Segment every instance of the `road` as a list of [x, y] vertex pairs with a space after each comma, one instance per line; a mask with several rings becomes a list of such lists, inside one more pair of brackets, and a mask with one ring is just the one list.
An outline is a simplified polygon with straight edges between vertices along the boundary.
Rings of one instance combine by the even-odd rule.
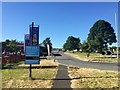
[[103, 70], [119, 71], [120, 69], [119, 70], [120, 66], [119, 67], [118, 63], [104, 63], [92, 62], [79, 60], [70, 56], [65, 54], [62, 52], [54, 52], [55, 56], [56, 55], [55, 59], [60, 63], [62, 64], [75, 66], [83, 68], [93, 68]]

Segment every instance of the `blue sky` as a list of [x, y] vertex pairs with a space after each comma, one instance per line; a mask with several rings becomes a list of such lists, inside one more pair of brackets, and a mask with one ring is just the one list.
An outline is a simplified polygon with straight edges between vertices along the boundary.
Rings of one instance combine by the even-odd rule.
[[29, 25], [33, 22], [35, 22], [35, 24], [40, 25], [40, 32], [39, 30], [40, 36], [39, 34], [40, 40], [40, 44], [46, 37], [50, 37], [53, 44], [53, 47], [62, 47], [66, 40], [68, 36], [73, 35], [71, 36], [79, 37], [81, 41], [86, 40], [90, 29], [97, 20], [105, 20], [109, 22], [110, 22], [111, 26], [115, 29], [115, 13], [118, 10], [117, 3], [113, 2], [109, 3], [109, 2], [85, 2], [86, 3], [80, 2], [75, 2], [77, 3], [69, 2], [55, 2], [34, 2], [36, 3], [30, 2], [19, 2], [15, 3], [11, 2], [4, 2], [2, 5], [2, 40], [11, 39], [16, 39], [19, 41], [24, 41], [24, 34], [29, 33]]

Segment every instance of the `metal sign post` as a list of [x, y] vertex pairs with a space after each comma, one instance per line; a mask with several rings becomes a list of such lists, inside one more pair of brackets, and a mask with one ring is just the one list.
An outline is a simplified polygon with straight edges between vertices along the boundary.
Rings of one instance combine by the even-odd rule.
[[30, 64], [29, 73], [30, 71], [29, 76], [29, 77], [33, 77], [31, 76], [32, 70], [31, 69], [32, 65], [33, 64]]

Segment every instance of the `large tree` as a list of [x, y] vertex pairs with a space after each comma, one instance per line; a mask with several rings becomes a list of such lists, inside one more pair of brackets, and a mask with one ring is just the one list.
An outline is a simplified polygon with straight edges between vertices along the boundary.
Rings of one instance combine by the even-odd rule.
[[69, 51], [74, 50], [76, 49], [79, 50], [80, 46], [80, 39], [78, 38], [72, 37], [74, 36], [69, 36], [63, 46], [64, 49], [67, 50], [71, 50]]
[[47, 37], [44, 41], [43, 39], [43, 43], [46, 48], [46, 52], [47, 50], [47, 43], [50, 47], [50, 53], [52, 50], [52, 44], [50, 38], [51, 37]]
[[81, 45], [80, 47], [82, 51], [83, 52], [87, 52], [89, 50], [89, 46], [87, 42], [85, 40]]
[[101, 50], [107, 49], [109, 43], [110, 46], [111, 44], [116, 42], [116, 36], [114, 32], [114, 30], [110, 23], [106, 21], [102, 20], [98, 20], [92, 27], [90, 30], [90, 32], [89, 32], [87, 40], [89, 45], [89, 49], [94, 50], [96, 50], [101, 53], [103, 51]]
[[80, 47], [82, 51], [82, 52], [86, 52], [87, 57], [89, 57], [91, 51], [89, 51], [90, 48], [88, 43], [86, 42], [88, 41], [84, 41], [81, 45]]

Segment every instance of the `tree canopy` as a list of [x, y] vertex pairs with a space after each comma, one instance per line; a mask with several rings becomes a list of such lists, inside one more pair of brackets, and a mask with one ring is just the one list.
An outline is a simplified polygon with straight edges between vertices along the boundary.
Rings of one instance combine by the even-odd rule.
[[89, 33], [88, 36], [87, 40], [89, 45], [89, 49], [96, 50], [101, 53], [104, 48], [105, 50], [108, 46], [108, 44], [111, 45], [117, 41], [116, 39], [116, 35], [115, 35], [113, 27], [110, 26], [112, 25], [108, 22], [104, 20], [99, 20], [96, 22], [95, 23], [91, 28]]
[[85, 52], [89, 50], [89, 46], [87, 42], [88, 41], [84, 41], [81, 45], [80, 47], [83, 52]]
[[64, 49], [67, 50], [71, 50], [69, 51], [74, 50], [76, 49], [79, 50], [80, 46], [80, 39], [78, 38], [72, 37], [74, 36], [69, 36], [63, 46]]
[[18, 45], [17, 47], [18, 42], [15, 40], [10, 40], [8, 39], [4, 42], [2, 42], [2, 52], [5, 48], [7, 52], [12, 52], [16, 51], [16, 52], [20, 50], [21, 49]]

